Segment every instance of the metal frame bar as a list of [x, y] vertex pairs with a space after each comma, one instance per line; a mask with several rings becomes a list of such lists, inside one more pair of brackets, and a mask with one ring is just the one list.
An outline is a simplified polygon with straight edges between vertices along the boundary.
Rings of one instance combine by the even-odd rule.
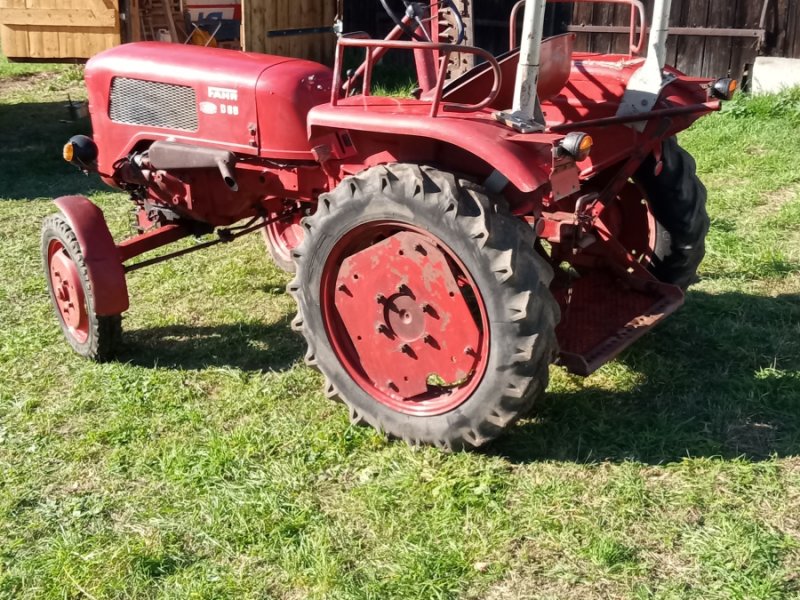
[[721, 102], [717, 100], [699, 104], [655, 110], [645, 113], [610, 117], [566, 123], [548, 128], [549, 132], [556, 133], [569, 132], [567, 131], [596, 127], [601, 127], [638, 122], [644, 122], [663, 117], [675, 116], [693, 114], [703, 112], [712, 112], [721, 110]]
[[[622, 4], [631, 6], [631, 19], [629, 28], [619, 27], [619, 33], [629, 32], [630, 37], [630, 43], [629, 47], [631, 56], [640, 56], [645, 48], [647, 24], [645, 6], [641, 0], [547, 0], [548, 3], [591, 3]], [[521, 0], [513, 6], [509, 22], [509, 49], [514, 50], [517, 45], [517, 36], [516, 31], [518, 26], [519, 13], [526, 0]], [[639, 40], [635, 42], [637, 30], [639, 34]]]
[[[124, 273], [129, 273], [182, 256], [224, 243], [230, 243], [241, 237], [260, 230], [270, 224], [287, 218], [287, 214], [282, 214], [268, 219], [255, 217], [243, 226], [217, 230], [218, 238], [186, 248], [130, 265], [123, 265]], [[121, 264], [163, 246], [165, 246], [195, 234], [182, 224], [171, 224], [162, 226], [116, 244]]]
[[[359, 71], [365, 75], [362, 85], [362, 95], [370, 96], [371, 78], [373, 63], [388, 50], [411, 50], [438, 51], [442, 57], [435, 89], [430, 116], [435, 119], [442, 112], [475, 113], [491, 105], [498, 97], [502, 84], [502, 72], [496, 58], [489, 52], [480, 48], [428, 42], [363, 39], [363, 34], [358, 34], [358, 38], [346, 35], [339, 38], [336, 51], [331, 99], [332, 106], [338, 106], [343, 86], [342, 75], [344, 52], [347, 47], [366, 49], [367, 58]], [[478, 103], [469, 105], [463, 104], [442, 102], [442, 98], [449, 58], [452, 53], [472, 54], [486, 61], [490, 66], [494, 74], [494, 83], [488, 96]], [[344, 87], [349, 94], [350, 84], [345, 82]], [[352, 80], [360, 73], [358, 71]]]
[[[742, 29], [720, 28], [694, 27], [670, 27], [668, 35], [687, 36], [710, 37], [739, 37], [746, 38], [751, 37], [759, 39], [763, 38], [766, 33], [764, 29]], [[621, 34], [628, 33], [629, 29], [623, 26], [579, 25], [569, 25], [567, 31], [578, 33], [602, 33]], [[636, 31], [641, 31], [638, 27]]]

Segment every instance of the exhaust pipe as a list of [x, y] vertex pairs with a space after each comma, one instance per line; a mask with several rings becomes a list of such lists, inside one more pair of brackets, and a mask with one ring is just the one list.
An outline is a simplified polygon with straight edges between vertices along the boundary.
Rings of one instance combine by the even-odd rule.
[[218, 160], [217, 166], [225, 183], [231, 191], [238, 192], [239, 189], [237, 180], [235, 178], [231, 169], [231, 162], [228, 160]]
[[226, 186], [233, 192], [237, 192], [239, 188], [238, 183], [233, 173], [233, 168], [237, 161], [236, 156], [231, 152], [222, 150], [183, 144], [159, 141], [152, 144], [149, 149], [148, 156], [150, 167], [157, 170], [203, 169], [217, 168]]

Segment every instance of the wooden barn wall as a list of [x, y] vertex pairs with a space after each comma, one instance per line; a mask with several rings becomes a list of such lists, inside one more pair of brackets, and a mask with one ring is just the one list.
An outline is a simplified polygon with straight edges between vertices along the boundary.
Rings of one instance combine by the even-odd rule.
[[243, 0], [243, 46], [250, 51], [309, 59], [331, 65], [333, 61], [335, 48], [335, 36], [331, 33], [315, 33], [300, 35], [275, 36], [274, 32], [283, 30], [331, 27], [336, 15], [336, 0]]
[[[740, 78], [748, 65], [753, 63], [759, 52], [757, 40], [752, 38], [683, 36], [671, 36], [668, 42], [668, 62], [690, 75], [715, 77], [728, 74]], [[670, 23], [671, 27], [704, 27], [750, 29], [759, 29], [764, 0], [673, 0]], [[800, 0], [768, 0], [765, 46], [760, 50], [762, 54], [800, 59]], [[548, 34], [560, 33], [571, 19], [572, 25], [629, 25], [630, 13], [628, 7], [603, 3], [576, 3], [551, 5], [548, 21]], [[476, 0], [474, 4], [476, 33], [476, 44], [496, 52], [507, 49], [507, 18], [516, 0]], [[384, 35], [391, 27], [391, 23], [376, 0], [346, 0], [346, 25], [349, 30], [364, 30], [375, 36]], [[628, 34], [584, 33], [578, 36], [578, 49], [591, 51], [627, 53]], [[649, 20], [652, 15], [654, 0], [645, 0]]]
[[768, 13], [766, 28], [768, 32], [767, 39], [767, 51], [770, 55], [791, 58], [800, 58], [800, 2], [796, 0], [774, 0], [774, 10]]
[[43, 59], [86, 59], [105, 49], [120, 43], [119, 11], [115, 0], [0, 0], [0, 41], [5, 55], [10, 58]]
[[[759, 53], [757, 38], [672, 35], [668, 42], [667, 62], [689, 75], [715, 77], [728, 74], [740, 79], [748, 66], [752, 64]], [[765, 0], [673, 0], [670, 22], [670, 27], [693, 27], [747, 29], [759, 29]], [[767, 20], [764, 25], [766, 31], [765, 46], [759, 50], [761, 54], [800, 58], [800, 3], [796, 0], [768, 0]], [[573, 26], [589, 25], [600, 26], [610, 25], [629, 26], [630, 11], [626, 6], [596, 3], [592, 4], [575, 4], [572, 17]], [[628, 34], [582, 33], [578, 37], [578, 50], [623, 53], [627, 51]], [[650, 21], [655, 0], [644, 0]]]
[[[475, 0], [473, 11], [475, 30], [475, 44], [496, 54], [508, 50], [509, 28], [509, 18], [513, 7], [518, 0]], [[345, 26], [348, 31], [364, 30], [374, 37], [383, 37], [394, 26], [377, 0], [345, 0]], [[546, 27], [546, 34], [551, 35], [565, 31], [569, 16], [569, 4], [555, 4], [548, 7], [548, 17]]]

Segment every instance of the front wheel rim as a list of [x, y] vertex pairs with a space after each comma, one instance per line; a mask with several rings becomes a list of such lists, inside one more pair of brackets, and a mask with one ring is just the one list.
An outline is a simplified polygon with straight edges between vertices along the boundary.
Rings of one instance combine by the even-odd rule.
[[411, 224], [394, 221], [377, 221], [363, 224], [349, 231], [336, 242], [326, 261], [321, 278], [321, 307], [324, 325], [334, 353], [349, 376], [373, 399], [399, 413], [422, 417], [440, 415], [456, 409], [471, 397], [482, 380], [488, 363], [490, 330], [486, 306], [473, 277], [452, 249], [431, 233]]
[[77, 266], [66, 250], [62, 242], [55, 239], [49, 242], [47, 251], [48, 267], [48, 275], [50, 279], [53, 300], [67, 334], [79, 344], [85, 344], [89, 336], [89, 319], [88, 306]]

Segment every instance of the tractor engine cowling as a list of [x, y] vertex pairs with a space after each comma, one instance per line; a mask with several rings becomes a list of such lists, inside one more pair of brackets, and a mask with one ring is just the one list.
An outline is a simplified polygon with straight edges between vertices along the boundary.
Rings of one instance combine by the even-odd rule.
[[[308, 110], [329, 100], [332, 76], [328, 67], [308, 61], [274, 56], [156, 42], [126, 44], [97, 55], [87, 64], [86, 75], [94, 140], [97, 146], [96, 169], [106, 181], [121, 188], [129, 184], [148, 186], [152, 200], [167, 202], [174, 211], [204, 221], [208, 215], [241, 216], [245, 206], [255, 206], [263, 192], [244, 175], [234, 174], [236, 162], [314, 160], [305, 126]], [[172, 170], [151, 169], [140, 160], [154, 142], [177, 145], [189, 162], [185, 168], [171, 156]], [[191, 147], [198, 148], [199, 163], [192, 155]]]

